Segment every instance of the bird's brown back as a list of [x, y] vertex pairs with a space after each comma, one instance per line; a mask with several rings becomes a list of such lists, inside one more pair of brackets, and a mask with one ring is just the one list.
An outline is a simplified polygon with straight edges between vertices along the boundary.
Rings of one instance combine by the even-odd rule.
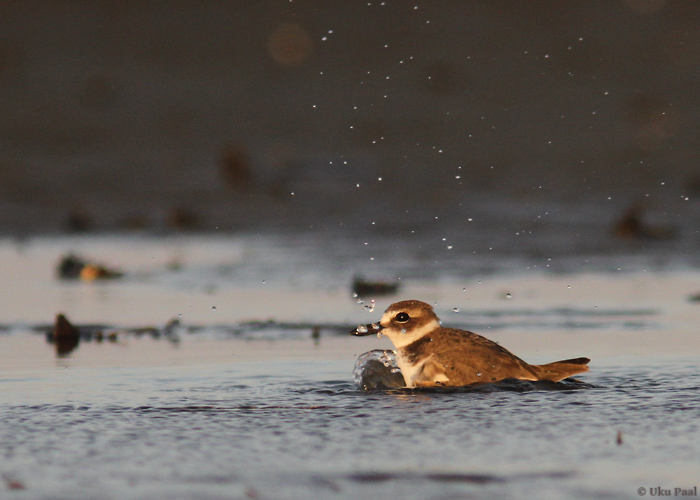
[[493, 382], [507, 378], [517, 378], [525, 380], [538, 380], [537, 373], [530, 365], [493, 341], [472, 332], [448, 328], [442, 328], [400, 349], [401, 355], [412, 364], [428, 358], [427, 367], [434, 371], [440, 367], [449, 381], [448, 385], [457, 386], [478, 382]]

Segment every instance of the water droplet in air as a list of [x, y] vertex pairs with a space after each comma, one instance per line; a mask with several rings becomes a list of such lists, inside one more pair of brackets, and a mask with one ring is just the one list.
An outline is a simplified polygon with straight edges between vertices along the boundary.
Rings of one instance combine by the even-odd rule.
[[459, 313], [459, 308], [455, 307], [454, 309], [453, 307], [453, 312], [455, 313]]
[[216, 311], [216, 306], [212, 306], [212, 311]]
[[506, 297], [507, 299], [511, 299], [512, 298], [512, 294], [510, 293], [506, 293]]

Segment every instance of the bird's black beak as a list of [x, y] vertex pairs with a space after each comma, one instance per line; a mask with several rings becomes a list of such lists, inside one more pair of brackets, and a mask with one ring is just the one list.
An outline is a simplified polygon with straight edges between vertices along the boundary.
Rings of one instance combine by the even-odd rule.
[[383, 328], [381, 324], [377, 323], [371, 323], [373, 324], [361, 325], [349, 332], [350, 335], [361, 336], [365, 336], [379, 333]]

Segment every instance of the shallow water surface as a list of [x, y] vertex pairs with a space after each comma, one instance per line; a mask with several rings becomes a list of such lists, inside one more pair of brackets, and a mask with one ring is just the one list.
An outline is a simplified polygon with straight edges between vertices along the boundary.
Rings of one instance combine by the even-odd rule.
[[[456, 392], [431, 392], [414, 390], [362, 391], [352, 382], [346, 361], [316, 359], [198, 364], [160, 367], [94, 368], [65, 365], [4, 373], [0, 380], [3, 402], [0, 407], [3, 474], [8, 484], [23, 485], [11, 493], [19, 498], [363, 498], [374, 496], [393, 498], [523, 498], [634, 498], [639, 486], [693, 486], [698, 480], [700, 385], [696, 359], [674, 358], [663, 363], [596, 367], [582, 378], [586, 383], [556, 390], [531, 384]], [[210, 349], [237, 351], [239, 340], [212, 342]]]
[[[0, 288], [0, 444], [0, 498], [37, 499], [256, 499], [360, 498], [441, 499], [472, 498], [639, 498], [638, 489], [700, 487], [700, 338], [697, 334], [698, 305], [687, 299], [699, 289], [700, 276], [694, 268], [644, 269], [629, 273], [522, 271], [517, 263], [495, 262], [514, 273], [479, 274], [466, 257], [457, 273], [441, 266], [428, 276], [406, 273], [397, 297], [377, 297], [375, 310], [351, 297], [349, 285], [361, 258], [338, 264], [319, 253], [302, 258], [296, 251], [251, 241], [140, 241], [127, 251], [116, 240], [65, 240], [1, 246], [0, 273], [23, 286]], [[471, 329], [496, 341], [530, 363], [541, 363], [581, 356], [591, 357], [591, 371], [563, 384], [502, 383], [461, 390], [363, 390], [352, 374], [355, 362], [364, 352], [391, 347], [386, 339], [350, 337], [345, 333], [357, 325], [377, 321], [388, 303], [409, 297], [432, 302], [445, 325]], [[54, 262], [68, 249], [99, 255], [128, 273], [123, 280], [106, 283], [57, 282], [52, 276]], [[84, 333], [75, 349], [59, 356], [44, 334], [59, 311], [65, 313]], [[177, 253], [183, 265], [175, 270], [165, 264]], [[417, 263], [403, 262], [408, 271]]]

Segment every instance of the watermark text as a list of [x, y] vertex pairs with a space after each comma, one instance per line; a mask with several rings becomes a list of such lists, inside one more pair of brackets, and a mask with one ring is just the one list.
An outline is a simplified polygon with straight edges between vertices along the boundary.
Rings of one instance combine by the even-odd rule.
[[662, 497], [698, 497], [698, 487], [696, 486], [683, 488], [681, 487], [666, 488], [659, 486], [652, 486], [648, 487], [639, 487], [637, 491], [639, 496]]

